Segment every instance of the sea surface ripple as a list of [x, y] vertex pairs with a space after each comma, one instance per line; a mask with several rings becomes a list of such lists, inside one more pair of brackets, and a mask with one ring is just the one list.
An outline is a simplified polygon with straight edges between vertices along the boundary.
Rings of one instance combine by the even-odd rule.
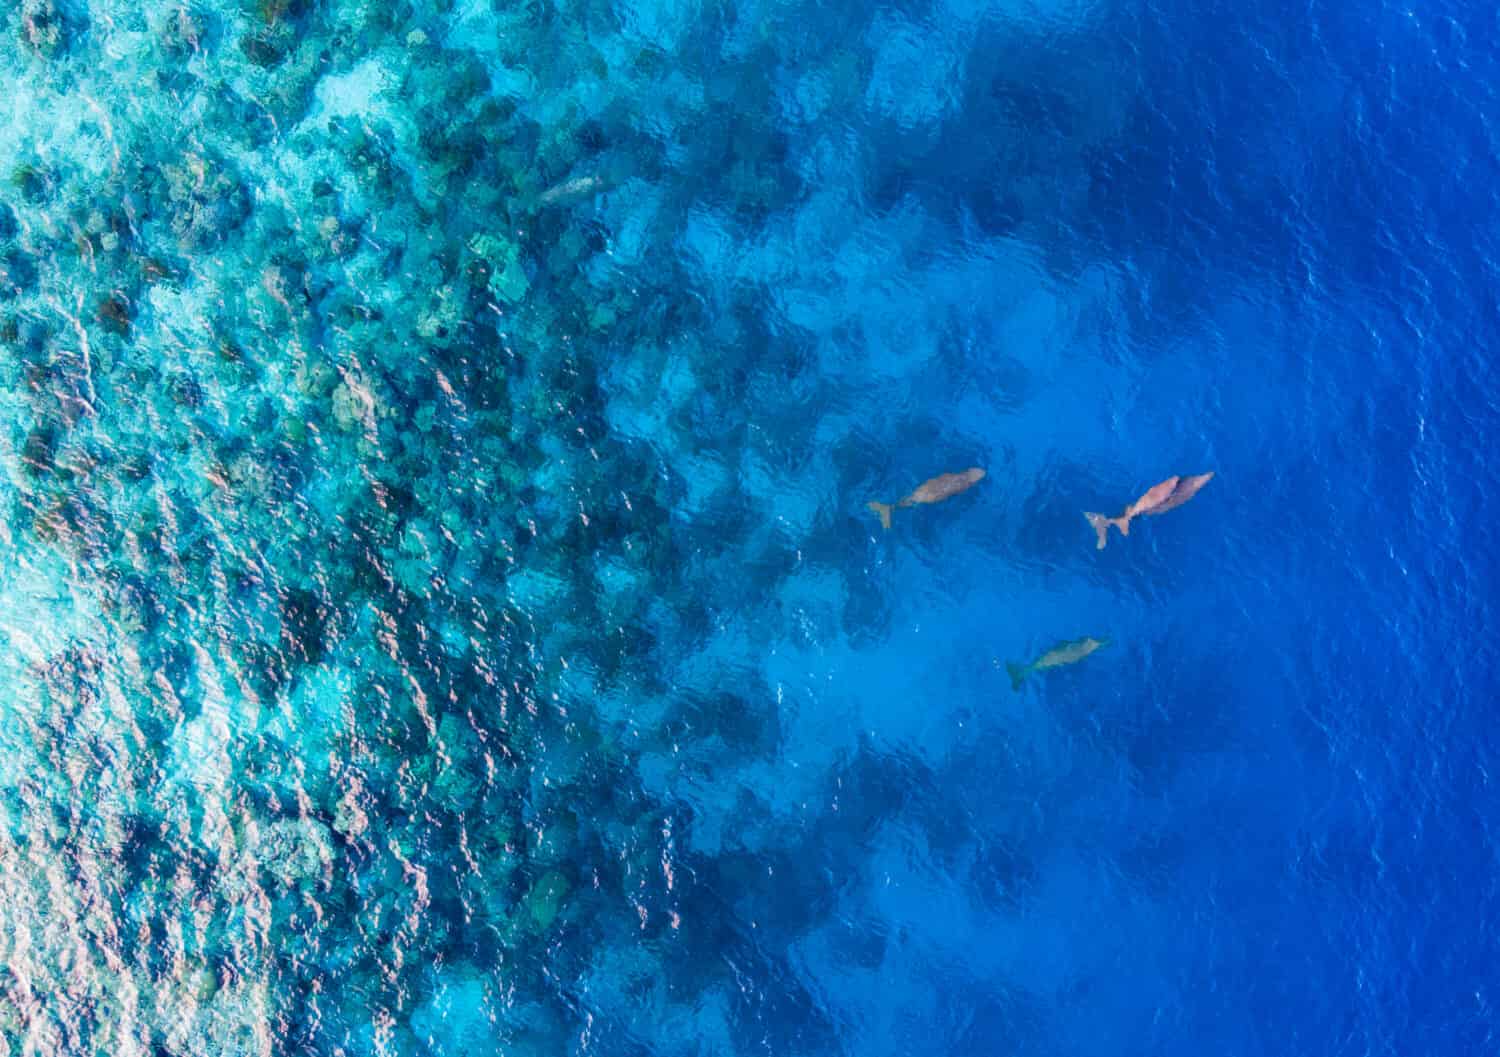
[[[146, 0], [14, 0], [0, 24], [0, 1056], [918, 1055], [1489, 1054], [1500, 1048], [1496, 622], [1500, 107], [1494, 12], [1459, 0], [1424, 5], [943, 0]], [[1083, 510], [1116, 511], [1164, 476], [1216, 472], [1194, 501], [1096, 549]], [[946, 503], [898, 510], [889, 532], [865, 508], [970, 465], [988, 476]], [[1086, 635], [1109, 643], [1079, 663], [1011, 682], [1005, 667]]]

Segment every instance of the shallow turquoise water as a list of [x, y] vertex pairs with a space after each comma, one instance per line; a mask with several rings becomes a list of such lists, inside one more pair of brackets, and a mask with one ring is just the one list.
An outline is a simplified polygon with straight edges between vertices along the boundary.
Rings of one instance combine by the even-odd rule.
[[[1163, 13], [1147, 4], [454, 2], [21, 0], [0, 21], [0, 854], [0, 1054], [995, 1054], [1483, 1052], [1493, 1040], [1497, 977], [1483, 939], [1497, 907], [1490, 625], [1493, 387], [1489, 172], [1490, 65], [1476, 13], [1235, 8]], [[1118, 508], [1162, 476], [1217, 470], [1202, 497], [1096, 552], [1082, 510]], [[885, 534], [864, 506], [973, 464], [986, 480], [942, 505], [901, 511]], [[1110, 638], [1095, 656], [1012, 689], [1004, 666], [1084, 634]]]

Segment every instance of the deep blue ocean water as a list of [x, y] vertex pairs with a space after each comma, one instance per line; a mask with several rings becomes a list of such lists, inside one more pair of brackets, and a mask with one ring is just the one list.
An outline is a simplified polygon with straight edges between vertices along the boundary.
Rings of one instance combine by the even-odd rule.
[[[606, 0], [17, 0], [0, 22], [0, 1055], [918, 1055], [1485, 1054], [1499, 1049], [1496, 574], [1497, 68], [1494, 12], [1472, 5], [936, 3]], [[1084, 510], [1115, 512], [1168, 474], [1217, 474], [1192, 502], [1096, 549]], [[864, 507], [970, 465], [989, 474], [962, 496], [897, 512], [888, 533]], [[1085, 635], [1110, 640], [1090, 657], [1012, 685], [1005, 666]]]

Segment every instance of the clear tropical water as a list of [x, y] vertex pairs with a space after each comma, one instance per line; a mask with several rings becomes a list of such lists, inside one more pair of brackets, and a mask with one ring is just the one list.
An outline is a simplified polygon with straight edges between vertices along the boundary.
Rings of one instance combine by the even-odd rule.
[[[15, 0], [0, 21], [0, 1055], [1478, 1054], [1497, 1048], [1496, 653], [1496, 67], [1493, 14], [1477, 5], [1038, 3], [590, 0]], [[1096, 551], [1083, 510], [1116, 511], [1163, 476], [1217, 471], [1199, 498]], [[887, 533], [864, 507], [973, 464], [989, 476], [947, 503], [900, 510]], [[1094, 655], [1011, 686], [1005, 666], [1082, 635], [1110, 639]]]

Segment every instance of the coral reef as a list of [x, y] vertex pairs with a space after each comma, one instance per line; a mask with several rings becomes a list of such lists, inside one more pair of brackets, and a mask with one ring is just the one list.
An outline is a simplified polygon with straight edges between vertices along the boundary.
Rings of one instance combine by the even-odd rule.
[[[0, 193], [0, 326], [3, 594], [17, 635], [16, 707], [1, 714], [0, 960], [21, 968], [0, 985], [0, 1038], [25, 1038], [36, 1051], [180, 1054], [558, 1052], [557, 1040], [590, 1034], [625, 1054], [653, 1023], [657, 1053], [726, 1053], [780, 1024], [775, 1052], [823, 1052], [816, 1003], [776, 967], [742, 912], [714, 904], [727, 877], [785, 948], [829, 906], [818, 892], [790, 915], [741, 866], [751, 852], [788, 864], [809, 839], [801, 803], [826, 795], [857, 743], [843, 734], [768, 782], [824, 651], [846, 646], [845, 611], [869, 603], [847, 558], [844, 493], [857, 480], [836, 454], [858, 438], [820, 370], [845, 350], [901, 343], [901, 327], [877, 304], [891, 269], [932, 288], [935, 317], [964, 301], [961, 279], [903, 259], [855, 201], [873, 175], [839, 142], [851, 117], [916, 135], [912, 165], [935, 164], [936, 141], [911, 129], [941, 123], [974, 36], [940, 43], [948, 65], [925, 65], [932, 44], [910, 25], [808, 26], [776, 4], [740, 13], [625, 6], [263, 0], [224, 5], [25, 0], [10, 15], [2, 60], [32, 117], [0, 134], [14, 167]], [[1041, 177], [1018, 172], [1008, 227], [1025, 223]], [[776, 996], [739, 1000], [741, 971], [781, 981]], [[76, 864], [74, 883], [57, 884], [47, 857]], [[912, 229], [951, 221], [911, 205]]]

